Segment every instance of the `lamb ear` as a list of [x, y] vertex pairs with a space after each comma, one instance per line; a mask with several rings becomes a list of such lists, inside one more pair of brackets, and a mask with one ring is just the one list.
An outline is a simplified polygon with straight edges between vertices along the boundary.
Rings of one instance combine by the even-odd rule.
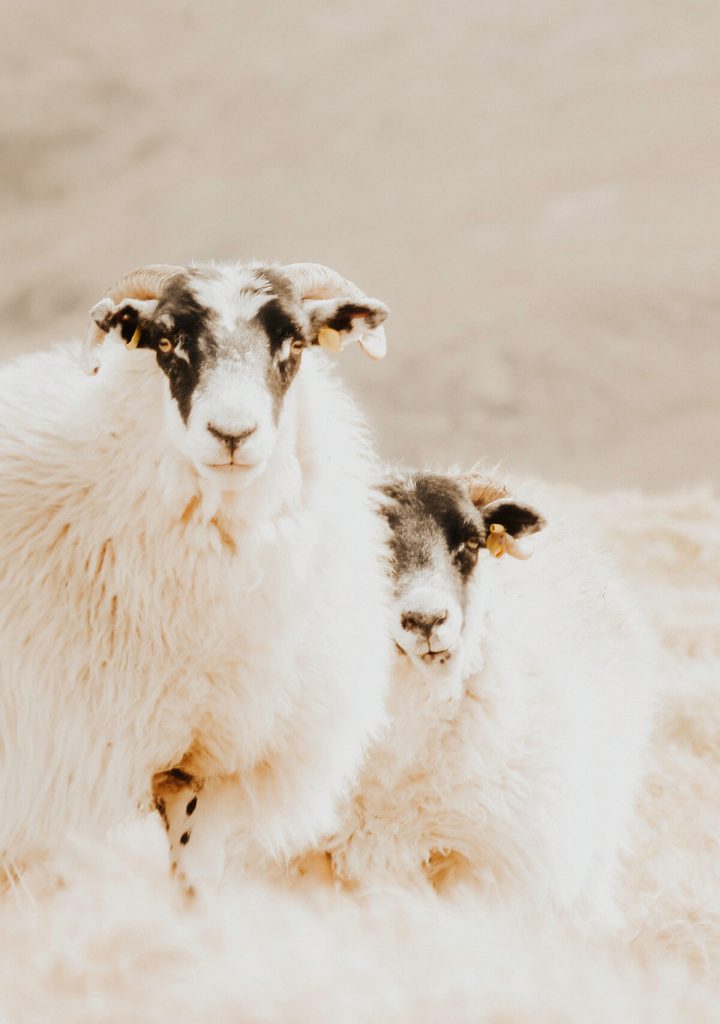
[[540, 531], [546, 526], [546, 521], [542, 515], [531, 506], [507, 497], [503, 497], [486, 505], [480, 510], [486, 529], [486, 548], [496, 559], [506, 553], [521, 559], [529, 558], [533, 551], [518, 542], [518, 538], [527, 537]]
[[311, 345], [318, 345], [330, 351], [338, 352], [354, 341], [358, 341], [365, 352], [373, 359], [382, 359], [386, 353], [385, 333], [382, 325], [390, 312], [382, 302], [372, 299], [334, 299], [305, 300], [303, 305], [308, 317], [309, 328], [308, 337]]

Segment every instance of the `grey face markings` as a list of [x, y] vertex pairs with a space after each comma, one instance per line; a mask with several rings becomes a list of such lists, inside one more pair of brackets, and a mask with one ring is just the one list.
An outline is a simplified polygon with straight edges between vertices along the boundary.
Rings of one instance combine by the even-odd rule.
[[[216, 316], [198, 302], [185, 280], [174, 279], [166, 289], [151, 320], [143, 327], [140, 344], [155, 350], [158, 364], [168, 378], [171, 395], [175, 399], [183, 421], [187, 422], [191, 409], [193, 394], [198, 383], [203, 365], [215, 355], [217, 348], [213, 335]], [[165, 338], [172, 346], [169, 351], [163, 351]], [[179, 346], [183, 352], [182, 358], [175, 351]]]
[[273, 397], [274, 413], [277, 418], [283, 397], [299, 369], [303, 350], [306, 343], [304, 331], [298, 317], [299, 310], [296, 303], [294, 307], [286, 297], [274, 295], [260, 309], [256, 315], [253, 322], [257, 324], [266, 337], [270, 348], [271, 360], [267, 383]]
[[306, 345], [302, 310], [288, 279], [275, 268], [258, 268], [256, 273], [257, 293], [267, 297], [253, 317], [246, 322], [237, 340], [220, 326], [218, 312], [200, 303], [193, 290], [193, 280], [207, 279], [208, 271], [191, 271], [177, 274], [167, 284], [152, 315], [144, 318], [135, 306], [128, 304], [119, 309], [108, 326], [118, 326], [124, 341], [129, 342], [139, 328], [138, 348], [153, 349], [160, 368], [168, 379], [171, 395], [176, 402], [183, 421], [187, 423], [192, 407], [193, 396], [205, 370], [237, 347], [250, 345], [264, 353], [265, 382], [272, 397], [276, 421], [283, 399], [299, 368], [303, 349]]
[[478, 551], [485, 543], [485, 527], [480, 515], [473, 505], [463, 487], [450, 477], [426, 473], [417, 473], [404, 478], [388, 481], [381, 490], [391, 501], [381, 507], [391, 529], [390, 545], [396, 582], [410, 574], [430, 566], [439, 546], [444, 557], [451, 561], [455, 571], [463, 581], [469, 578], [477, 564]]
[[511, 537], [523, 537], [543, 529], [546, 524], [544, 517], [534, 508], [506, 497], [479, 507], [473, 503], [464, 485], [453, 477], [429, 473], [413, 473], [388, 479], [380, 489], [388, 500], [381, 503], [381, 509], [391, 528], [390, 544], [396, 588], [401, 589], [402, 580], [413, 574], [432, 567], [440, 559], [450, 563], [461, 586], [470, 579], [477, 563], [479, 551], [486, 546], [491, 523], [501, 525]]

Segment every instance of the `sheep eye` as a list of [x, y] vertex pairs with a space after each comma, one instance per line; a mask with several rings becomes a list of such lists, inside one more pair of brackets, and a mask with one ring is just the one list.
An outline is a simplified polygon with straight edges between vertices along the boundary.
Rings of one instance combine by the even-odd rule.
[[168, 353], [172, 351], [174, 347], [172, 341], [167, 338], [161, 338], [158, 344], [158, 350], [164, 353]]
[[469, 538], [464, 542], [464, 547], [471, 551], [475, 552], [479, 549], [480, 543], [477, 538]]
[[304, 349], [305, 345], [304, 340], [296, 338], [291, 341], [291, 351], [296, 354], [300, 352]]

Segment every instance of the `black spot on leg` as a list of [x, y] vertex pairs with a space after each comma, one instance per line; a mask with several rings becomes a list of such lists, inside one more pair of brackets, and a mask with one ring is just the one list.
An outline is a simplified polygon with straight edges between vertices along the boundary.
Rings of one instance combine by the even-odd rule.
[[169, 824], [165, 801], [160, 797], [158, 797], [155, 802], [156, 808], [164, 824], [166, 831], [169, 831]]
[[180, 844], [185, 845], [189, 842], [190, 836], [190, 831], [185, 831], [180, 837]]
[[194, 796], [188, 803], [186, 807], [186, 812], [188, 816], [192, 815], [196, 809], [197, 803], [197, 796]]

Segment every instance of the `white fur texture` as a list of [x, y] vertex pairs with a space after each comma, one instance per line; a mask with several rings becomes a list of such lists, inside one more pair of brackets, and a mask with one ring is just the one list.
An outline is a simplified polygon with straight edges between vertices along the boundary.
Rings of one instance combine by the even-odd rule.
[[[562, 910], [577, 907], [600, 922], [615, 922], [614, 882], [617, 857], [626, 840], [644, 765], [657, 665], [645, 622], [619, 580], [618, 571], [598, 548], [598, 540], [579, 517], [541, 488], [518, 484], [512, 492], [547, 516], [549, 526], [534, 539], [535, 555], [530, 561], [496, 560], [484, 552], [468, 585], [462, 637], [450, 661], [429, 665], [406, 655], [397, 655], [390, 694], [390, 730], [375, 745], [347, 811], [343, 829], [330, 844], [337, 874], [367, 891], [393, 884], [421, 885], [430, 877], [440, 886], [470, 879], [502, 897], [518, 895], [541, 906], [549, 899]], [[452, 626], [453, 642], [462, 612], [451, 603], [442, 570], [449, 557], [445, 547], [435, 560], [442, 564], [426, 572], [421, 593], [413, 580], [394, 611], [419, 606], [451, 610], [440, 631]]]
[[148, 801], [151, 776], [192, 754], [194, 773], [233, 780], [232, 813], [256, 855], [286, 853], [309, 843], [334, 820], [335, 801], [356, 773], [367, 741], [382, 720], [388, 661], [383, 529], [370, 505], [368, 480], [376, 471], [361, 419], [321, 353], [307, 352], [282, 408], [276, 442], [262, 474], [236, 494], [201, 476], [169, 438], [161, 416], [168, 386], [151, 353], [107, 342], [101, 374], [85, 378], [71, 346], [21, 359], [0, 373], [0, 772], [4, 802], [0, 815], [0, 861], [19, 864], [55, 846], [66, 834], [98, 835]]
[[406, 893], [359, 900], [345, 894], [289, 894], [257, 886], [227, 887], [218, 899], [188, 908], [167, 878], [165, 838], [158, 821], [147, 820], [103, 847], [91, 847], [54, 865], [66, 884], [57, 888], [33, 872], [0, 896], [0, 1020], [60, 1024], [164, 1024], [171, 1019], [196, 1024], [262, 1021], [266, 1024], [308, 1024], [336, 1020], [348, 1024], [535, 1024], [559, 1020], [571, 1024], [717, 1024], [720, 1001], [720, 857], [717, 808], [720, 785], [720, 502], [708, 492], [651, 498], [624, 494], [603, 497], [567, 493], [562, 500], [578, 514], [598, 521], [657, 632], [668, 689], [663, 696], [638, 816], [620, 872], [620, 905], [630, 923], [627, 933], [601, 939], [579, 921], [494, 906], [464, 890], [458, 902]]

